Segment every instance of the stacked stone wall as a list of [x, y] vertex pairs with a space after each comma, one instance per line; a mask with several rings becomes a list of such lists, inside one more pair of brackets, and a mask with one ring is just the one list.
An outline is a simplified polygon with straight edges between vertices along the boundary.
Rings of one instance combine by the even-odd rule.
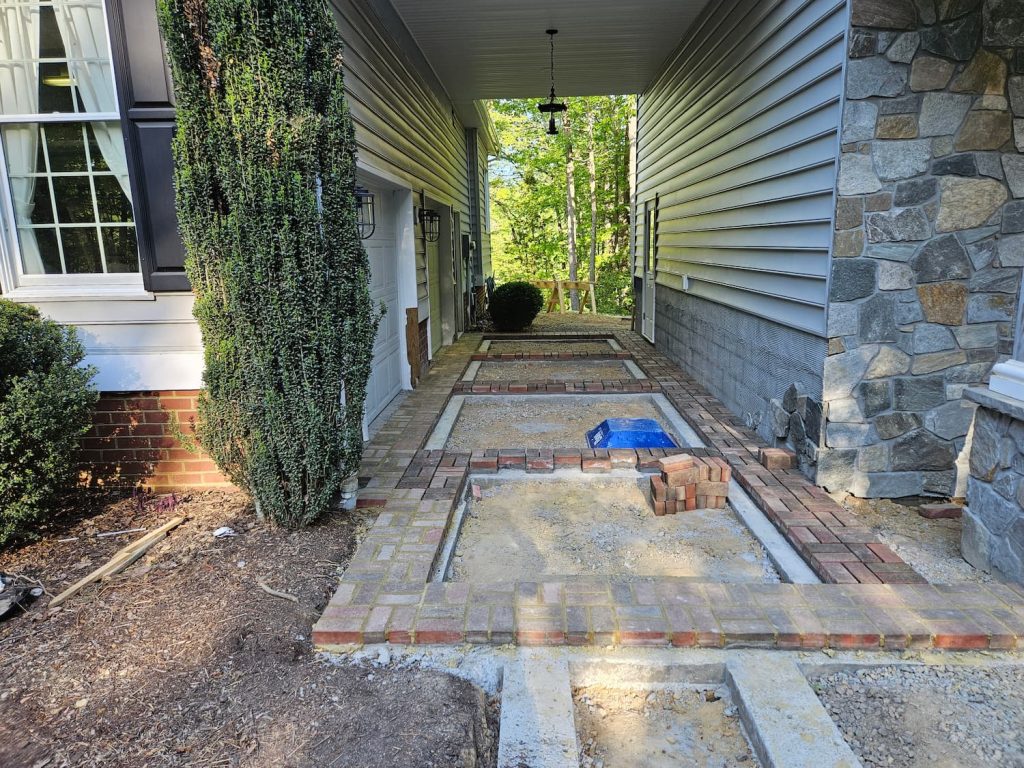
[[862, 496], [963, 495], [966, 478], [966, 446], [975, 407], [961, 397], [966, 388], [986, 381], [993, 364], [1010, 353], [1024, 247], [1024, 0], [852, 0], [828, 322], [829, 345], [824, 374], [825, 435], [817, 470], [817, 481], [832, 490], [848, 490]]

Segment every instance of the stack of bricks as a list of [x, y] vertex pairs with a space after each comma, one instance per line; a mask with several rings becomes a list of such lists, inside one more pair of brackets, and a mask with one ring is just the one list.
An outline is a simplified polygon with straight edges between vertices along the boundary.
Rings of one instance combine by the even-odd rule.
[[699, 509], [719, 509], [725, 507], [731, 473], [731, 469], [727, 462], [718, 457], [699, 458], [688, 454], [680, 454], [659, 459], [660, 474], [651, 478], [651, 494], [655, 515], [660, 516]]

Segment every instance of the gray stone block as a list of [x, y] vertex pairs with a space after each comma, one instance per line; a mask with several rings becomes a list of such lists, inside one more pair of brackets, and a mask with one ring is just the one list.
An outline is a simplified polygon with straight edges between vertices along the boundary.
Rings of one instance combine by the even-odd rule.
[[926, 411], [945, 403], [945, 381], [943, 376], [897, 377], [894, 381], [894, 409], [901, 411]]
[[888, 440], [922, 427], [922, 420], [920, 416], [913, 413], [897, 412], [878, 416], [875, 420], [876, 430], [881, 438]]
[[[1002, 538], [1021, 515], [1021, 510], [1016, 501], [1008, 501], [995, 492], [989, 484], [978, 482], [969, 486], [969, 502], [971, 510], [978, 520], [982, 522], [994, 539]], [[990, 548], [990, 559], [994, 553]]]
[[868, 482], [866, 496], [873, 498], [897, 498], [921, 495], [923, 488], [923, 480], [920, 472], [912, 471], [908, 472], [873, 472], [868, 474], [867, 478]]
[[880, 56], [850, 60], [847, 65], [847, 99], [864, 99], [876, 96], [891, 97], [900, 95], [906, 86], [908, 74], [906, 68], [892, 63]]
[[[891, 383], [887, 380], [862, 381], [857, 390], [863, 404], [862, 412], [865, 417], [872, 418], [890, 409], [892, 405]], [[830, 405], [830, 418], [832, 413], [832, 409]]]
[[957, 347], [954, 337], [949, 327], [935, 324], [920, 324], [915, 327], [913, 333], [913, 352], [918, 353], [927, 353], [948, 350]]
[[874, 136], [878, 113], [878, 108], [874, 103], [866, 101], [848, 101], [844, 107], [842, 135], [841, 140], [843, 144], [855, 143], [872, 140]]
[[972, 265], [966, 250], [955, 235], [943, 235], [935, 238], [924, 244], [919, 252], [911, 261], [911, 266], [915, 272], [919, 283], [937, 282], [945, 280], [961, 279], [970, 276]]
[[886, 378], [908, 372], [912, 362], [910, 355], [895, 347], [886, 345], [881, 347], [865, 373], [865, 378], [870, 379]]
[[860, 343], [894, 342], [898, 339], [898, 333], [895, 320], [895, 301], [893, 297], [884, 293], [879, 293], [864, 302], [860, 306], [859, 330], [858, 331]]
[[984, 44], [994, 46], [1024, 46], [1024, 4], [1019, 0], [987, 0], [984, 4]]
[[919, 208], [909, 208], [888, 212], [871, 213], [866, 216], [866, 232], [869, 243], [918, 241], [927, 239], [931, 234], [931, 226], [927, 218]]
[[1003, 168], [1008, 185], [1014, 198], [1024, 198], [1024, 155], [1005, 153], [1002, 157]]
[[1024, 201], [1008, 203], [1003, 209], [1001, 230], [1004, 234], [1019, 233], [1024, 233]]
[[929, 137], [955, 134], [969, 111], [973, 99], [968, 95], [939, 92], [926, 93], [922, 100], [921, 112], [919, 122], [919, 136], [924, 137]]
[[953, 331], [958, 343], [962, 348], [969, 349], [995, 347], [998, 342], [998, 325], [993, 323], [955, 327]]
[[994, 292], [1015, 294], [1018, 288], [1021, 272], [1020, 268], [986, 268], [975, 273], [971, 278], [968, 284], [971, 292]]
[[940, 25], [929, 27], [922, 31], [921, 46], [923, 50], [945, 57], [961, 61], [968, 61], [976, 51], [980, 42], [982, 22], [981, 13], [972, 13], [966, 17]]
[[824, 487], [827, 491], [834, 492], [844, 491], [850, 487], [854, 478], [855, 468], [858, 452], [854, 450], [824, 449], [819, 452], [816, 467], [817, 472], [815, 482]]
[[911, 63], [920, 45], [920, 37], [919, 33], [915, 31], [901, 33], [889, 46], [886, 52], [886, 58], [893, 62], [907, 64]]
[[967, 401], [959, 400], [947, 403], [927, 413], [924, 422], [926, 428], [944, 440], [951, 440], [964, 436], [968, 433], [974, 417], [975, 405]]
[[[989, 558], [989, 551], [991, 535], [980, 520], [974, 515], [969, 506], [963, 510], [961, 521], [961, 554], [966, 561], [976, 568], [985, 572], [991, 572], [991, 564]], [[976, 493], [974, 488], [977, 481], [969, 478], [968, 485], [968, 505]]]
[[899, 208], [922, 205], [936, 197], [938, 193], [938, 181], [932, 177], [912, 180], [902, 181], [896, 187], [893, 204]]
[[845, 302], [863, 298], [872, 294], [876, 287], [876, 275], [877, 265], [872, 260], [862, 259], [837, 259], [833, 261], [832, 276], [830, 287], [830, 300], [834, 302]]
[[968, 299], [967, 312], [967, 323], [1006, 322], [1012, 320], [1015, 309], [1014, 297], [1006, 294], [981, 294], [973, 295]]
[[895, 471], [943, 470], [951, 467], [956, 459], [956, 452], [952, 444], [925, 430], [919, 430], [899, 437], [893, 442], [891, 467]]
[[1013, 114], [1019, 117], [1024, 117], [1024, 75], [1016, 75], [1008, 78], [1008, 89], [1010, 106]]
[[851, 196], [869, 194], [878, 191], [882, 188], [882, 184], [875, 170], [872, 156], [852, 153], [843, 153], [840, 158], [840, 165], [837, 183], [837, 189], [840, 195]]
[[931, 159], [931, 141], [927, 139], [876, 141], [873, 145], [872, 150], [875, 162], [875, 169], [879, 178], [891, 181], [905, 179], [927, 172]]
[[950, 175], [969, 177], [975, 177], [980, 174], [974, 153], [960, 153], [938, 158], [931, 163], [931, 173], [937, 176]]
[[1024, 234], [1015, 234], [1000, 238], [996, 243], [996, 253], [1000, 266], [1005, 267], [1020, 267], [1024, 266]]

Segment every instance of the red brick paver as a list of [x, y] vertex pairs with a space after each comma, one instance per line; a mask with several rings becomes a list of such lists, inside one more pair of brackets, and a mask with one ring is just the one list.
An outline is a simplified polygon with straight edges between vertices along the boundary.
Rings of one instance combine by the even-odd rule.
[[766, 469], [758, 460], [764, 443], [682, 371], [633, 333], [617, 332], [616, 339], [709, 447], [681, 451], [727, 460], [735, 478], [826, 583], [821, 585], [696, 583], [669, 579], [637, 584], [618, 583], [610, 579], [511, 583], [428, 583], [469, 473], [496, 473], [509, 469], [545, 472], [567, 467], [598, 473], [624, 466], [655, 474], [665, 451], [609, 451], [572, 449], [496, 448], [465, 453], [421, 450], [480, 340], [469, 335], [439, 356], [433, 368], [367, 447], [361, 472], [364, 485], [359, 504], [382, 508], [377, 520], [361, 542], [331, 602], [314, 628], [314, 641], [321, 646], [390, 641], [394, 643], [601, 644], [727, 647], [1012, 649], [1021, 647], [1024, 634], [1024, 588], [999, 584], [941, 586], [928, 584], [860, 522], [794, 469]]

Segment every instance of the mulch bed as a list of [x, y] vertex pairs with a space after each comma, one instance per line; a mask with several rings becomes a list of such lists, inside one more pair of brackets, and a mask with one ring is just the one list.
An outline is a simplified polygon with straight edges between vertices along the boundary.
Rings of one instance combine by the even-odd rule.
[[[361, 513], [337, 513], [310, 528], [289, 533], [256, 520], [243, 494], [212, 491], [178, 498], [173, 506], [157, 500], [87, 498], [59, 518], [41, 540], [0, 554], [0, 570], [38, 580], [52, 596], [83, 576], [141, 533], [98, 539], [94, 534], [132, 528], [152, 529], [175, 514], [189, 519], [129, 569], [108, 581], [92, 585], [53, 612], [46, 611], [47, 595], [23, 613], [0, 621], [0, 764], [5, 766], [329, 766], [344, 768], [493, 766], [496, 759], [496, 708], [475, 686], [444, 674], [417, 669], [335, 664], [311, 651], [310, 626], [323, 609], [371, 516]], [[265, 593], [256, 581], [295, 596], [297, 603]], [[211, 532], [228, 525], [239, 535], [217, 540]]]

